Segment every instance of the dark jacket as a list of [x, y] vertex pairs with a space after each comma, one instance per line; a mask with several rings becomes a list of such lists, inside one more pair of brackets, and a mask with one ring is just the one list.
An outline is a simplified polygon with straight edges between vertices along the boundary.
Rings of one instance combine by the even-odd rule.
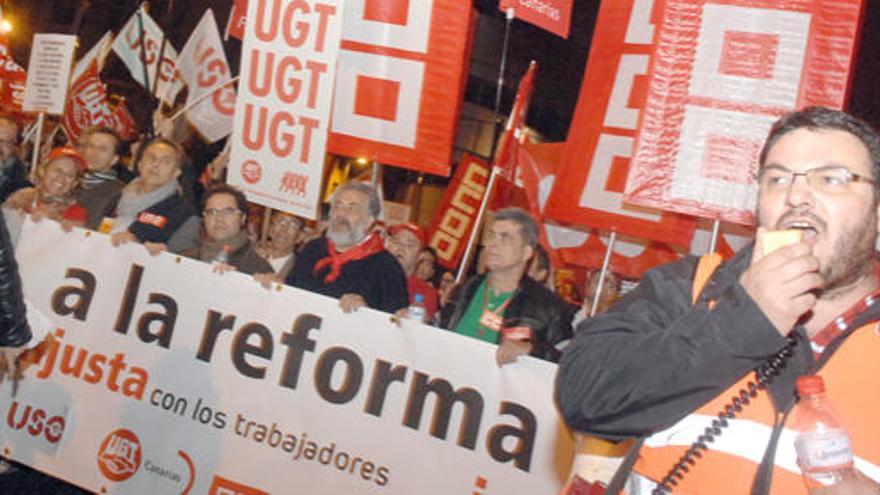
[[170, 196], [139, 213], [137, 218], [127, 229], [137, 237], [140, 242], [167, 243], [176, 231], [191, 217], [195, 216], [195, 210], [183, 197], [179, 192]]
[[[556, 401], [563, 416], [572, 428], [614, 440], [645, 434], [669, 426], [723, 392], [739, 379], [759, 366], [784, 346], [785, 340], [739, 283], [739, 277], [750, 264], [751, 246], [747, 246], [733, 259], [719, 267], [702, 292], [696, 304], [691, 304], [691, 293], [697, 258], [691, 257], [648, 271], [635, 289], [621, 299], [607, 312], [587, 320], [580, 325], [573, 341], [566, 349], [557, 372]], [[798, 376], [817, 367], [829, 357], [836, 345], [829, 346], [820, 363], [816, 363], [804, 328], [798, 325], [792, 333], [796, 340], [792, 355], [770, 385], [769, 390], [778, 409], [785, 410], [794, 403], [794, 382]], [[855, 327], [880, 317], [880, 305], [875, 305], [856, 318]]]
[[116, 178], [112, 178], [87, 188], [82, 186], [76, 191], [76, 199], [77, 203], [84, 207], [88, 214], [86, 227], [92, 230], [97, 230], [99, 227], [103, 218], [112, 216], [115, 210], [125, 183]]
[[286, 284], [339, 299], [345, 293], [355, 293], [362, 296], [370, 308], [390, 313], [408, 306], [408, 292], [406, 275], [396, 258], [384, 250], [359, 260], [349, 262], [343, 265], [338, 278], [328, 284], [323, 281], [330, 270], [329, 266], [316, 273], [312, 271], [317, 262], [328, 255], [326, 237], [309, 241], [296, 256], [293, 269], [285, 280]]
[[[577, 308], [567, 303], [544, 286], [524, 275], [521, 280], [519, 286], [504, 312], [503, 328], [524, 326], [533, 329], [533, 346], [530, 355], [542, 359], [556, 362], [559, 358], [561, 352], [554, 346], [571, 338], [572, 334], [571, 322]], [[454, 290], [441, 313], [441, 328], [454, 331], [486, 275], [473, 277]]]
[[[271, 265], [263, 258], [256, 253], [253, 243], [249, 241], [229, 253], [229, 264], [235, 267], [237, 271], [247, 274], [264, 273], [273, 273], [274, 271]], [[200, 245], [186, 250], [179, 254], [187, 257], [208, 262], [202, 254], [203, 246]]]
[[26, 319], [26, 314], [22, 291], [21, 283], [11, 241], [2, 212], [0, 207], [0, 347], [16, 347], [29, 343], [32, 335]]
[[23, 162], [16, 157], [13, 163], [0, 171], [0, 204], [4, 203], [13, 192], [26, 187], [31, 187], [34, 185], [27, 179], [27, 168]]

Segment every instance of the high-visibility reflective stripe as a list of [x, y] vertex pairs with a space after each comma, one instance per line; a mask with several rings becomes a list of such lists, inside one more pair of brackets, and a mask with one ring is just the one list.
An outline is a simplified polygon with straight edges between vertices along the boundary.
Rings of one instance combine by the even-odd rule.
[[[722, 428], [722, 434], [706, 445], [711, 450], [737, 456], [758, 464], [762, 461], [772, 430], [770, 426], [755, 421], [740, 419], [728, 420], [728, 426]], [[645, 447], [652, 448], [671, 446], [688, 447], [700, 436], [716, 417], [700, 414], [691, 414], [671, 427], [654, 434], [645, 441]], [[784, 428], [780, 436], [774, 461], [776, 467], [800, 474], [794, 443], [796, 432], [788, 428]], [[856, 455], [855, 462], [856, 468], [875, 481], [880, 481], [880, 467]]]

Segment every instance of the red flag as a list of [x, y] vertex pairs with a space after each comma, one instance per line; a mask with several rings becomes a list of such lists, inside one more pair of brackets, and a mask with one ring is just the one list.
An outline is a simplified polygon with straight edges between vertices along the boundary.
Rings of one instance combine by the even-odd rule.
[[137, 124], [127, 108], [127, 105], [124, 98], [114, 108], [107, 124], [117, 132], [122, 139], [127, 140], [131, 140], [136, 136], [137, 130]]
[[230, 13], [224, 38], [232, 37], [243, 41], [244, 35], [244, 29], [246, 20], [248, 1], [246, 0], [234, 0]]
[[510, 181], [514, 181], [516, 176], [517, 160], [517, 147], [525, 138], [524, 129], [529, 106], [534, 89], [534, 79], [538, 66], [537, 62], [532, 61], [520, 82], [511, 112], [506, 125], [495, 152], [493, 167], [500, 167], [501, 174]]
[[0, 35], [0, 108], [8, 112], [21, 112], [27, 74], [24, 68], [17, 64], [12, 57], [11, 52], [8, 46], [8, 40], [4, 35]]
[[84, 130], [95, 125], [107, 125], [110, 121], [112, 113], [105, 87], [99, 76], [97, 60], [94, 60], [89, 66], [72, 85], [65, 109], [62, 124], [67, 134], [73, 142], [77, 141]]

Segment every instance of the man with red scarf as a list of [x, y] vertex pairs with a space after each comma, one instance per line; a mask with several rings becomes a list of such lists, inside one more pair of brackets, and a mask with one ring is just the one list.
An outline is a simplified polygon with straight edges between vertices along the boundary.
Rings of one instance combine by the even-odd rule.
[[391, 313], [408, 306], [407, 282], [405, 273], [396, 259], [386, 251], [380, 233], [372, 231], [372, 227], [380, 212], [380, 201], [376, 192], [371, 186], [356, 182], [349, 182], [339, 187], [332, 197], [326, 236], [308, 242], [297, 255], [293, 268], [285, 282], [289, 285], [340, 299], [340, 307], [347, 313], [364, 306]]

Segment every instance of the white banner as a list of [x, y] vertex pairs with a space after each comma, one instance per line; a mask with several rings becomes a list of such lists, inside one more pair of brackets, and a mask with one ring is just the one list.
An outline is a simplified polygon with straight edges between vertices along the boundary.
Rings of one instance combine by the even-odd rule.
[[[144, 9], [142, 4], [125, 25], [114, 41], [112, 46], [113, 50], [126, 65], [133, 78], [152, 92], [155, 87], [155, 95], [165, 102], [172, 103], [183, 86], [182, 82], [175, 68], [179, 56], [169, 41], [165, 40], [165, 36], [161, 28]], [[144, 59], [147, 67], [148, 87], [144, 79]], [[156, 82], [157, 72], [160, 80]]]
[[63, 114], [77, 36], [69, 35], [38, 33], [34, 35], [25, 88], [23, 110], [27, 112], [43, 112], [56, 115]]
[[336, 300], [286, 287], [268, 291], [239, 273], [213, 274], [208, 264], [164, 254], [151, 258], [140, 244], [112, 248], [106, 236], [77, 230], [65, 234], [55, 223], [26, 224], [18, 248], [26, 295], [57, 325], [56, 340], [27, 372], [14, 398], [7, 381], [0, 388], [0, 453], [100, 493], [289, 494], [545, 494], [557, 493], [569, 468], [571, 445], [551, 400], [555, 365], [530, 358], [498, 369], [492, 345], [412, 322], [398, 328], [389, 323], [389, 315], [366, 309], [343, 315]]
[[[178, 71], [188, 87], [187, 106], [198, 99], [203, 98], [201, 102], [196, 104], [186, 112], [187, 118], [196, 130], [209, 142], [214, 142], [228, 135], [232, 130], [232, 121], [235, 105], [235, 87], [231, 84], [220, 86], [231, 80], [231, 74], [212, 9], [208, 8], [182, 50], [178, 62]], [[212, 96], [204, 96], [212, 92]]]
[[241, 80], [234, 119], [234, 129], [227, 181], [243, 189], [251, 201], [311, 219], [315, 219], [323, 173], [324, 159], [342, 21], [342, 0], [262, 0], [249, 2], [242, 54]]

